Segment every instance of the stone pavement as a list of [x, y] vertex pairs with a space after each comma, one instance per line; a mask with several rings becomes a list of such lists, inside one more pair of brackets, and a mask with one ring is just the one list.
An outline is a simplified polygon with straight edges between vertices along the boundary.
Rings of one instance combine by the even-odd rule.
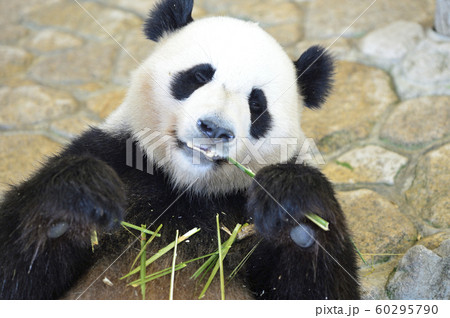
[[[360, 263], [364, 297], [368, 299], [403, 298], [450, 298], [450, 163], [450, 40], [433, 33], [434, 0], [319, 0], [197, 0], [193, 18], [222, 14], [257, 21], [284, 46], [293, 59], [298, 57], [304, 49], [313, 44], [328, 46], [338, 60], [335, 91], [322, 111], [304, 111], [303, 126], [306, 134], [314, 139], [327, 163], [322, 170], [336, 185], [339, 197], [350, 223], [355, 242], [368, 264]], [[22, 181], [48, 156], [56, 152], [73, 137], [91, 125], [97, 124], [119, 105], [125, 94], [130, 72], [151, 52], [153, 44], [141, 35], [141, 23], [155, 0], [78, 0], [82, 7], [73, 0], [0, 0], [0, 162], [0, 192], [7, 189], [7, 184]], [[107, 34], [105, 30], [127, 50], [133, 59]], [[103, 30], [92, 18], [102, 24]]]

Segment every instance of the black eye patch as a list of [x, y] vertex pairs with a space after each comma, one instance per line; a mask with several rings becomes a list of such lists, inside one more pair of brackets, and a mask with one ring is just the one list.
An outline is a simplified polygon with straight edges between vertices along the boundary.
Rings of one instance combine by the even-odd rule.
[[268, 131], [271, 127], [272, 118], [270, 114], [267, 110], [267, 100], [264, 93], [261, 89], [254, 88], [251, 93], [248, 100], [251, 117], [251, 125], [250, 132], [251, 136], [258, 139], [264, 136]]
[[180, 72], [175, 75], [172, 81], [171, 86], [171, 92], [174, 97], [178, 100], [183, 100], [187, 98], [195, 91], [202, 86], [206, 84], [211, 81], [215, 73], [215, 69], [209, 64], [199, 64], [185, 71]]

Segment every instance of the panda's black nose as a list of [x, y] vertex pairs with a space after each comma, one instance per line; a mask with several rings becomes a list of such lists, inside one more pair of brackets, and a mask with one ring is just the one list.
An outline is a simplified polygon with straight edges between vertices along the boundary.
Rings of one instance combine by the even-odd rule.
[[220, 139], [224, 142], [228, 142], [234, 139], [235, 137], [234, 133], [230, 130], [226, 128], [222, 127], [218, 124], [211, 120], [204, 119], [200, 119], [197, 121], [197, 125], [200, 131], [210, 138], [219, 139]]

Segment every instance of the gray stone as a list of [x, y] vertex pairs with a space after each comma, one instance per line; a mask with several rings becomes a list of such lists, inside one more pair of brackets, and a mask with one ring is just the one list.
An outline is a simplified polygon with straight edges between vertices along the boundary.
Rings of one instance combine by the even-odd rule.
[[122, 43], [123, 47], [127, 50], [119, 50], [118, 57], [114, 70], [113, 81], [119, 85], [127, 86], [129, 82], [131, 73], [133, 71], [150, 55], [156, 44], [152, 41], [146, 39], [141, 27], [137, 27], [128, 30]]
[[333, 92], [321, 110], [315, 111], [305, 109], [302, 116], [302, 126], [307, 137], [313, 138], [321, 151], [327, 153], [338, 149], [351, 143], [368, 137], [376, 121], [381, 118], [387, 107], [397, 101], [397, 97], [392, 88], [389, 75], [378, 69], [355, 63], [345, 62], [339, 62], [336, 69], [335, 86]]
[[81, 133], [86, 130], [91, 126], [95, 126], [99, 123], [83, 114], [78, 114], [78, 115], [54, 121], [50, 125], [50, 129], [54, 131], [57, 134], [67, 139], [72, 139]]
[[103, 3], [112, 6], [116, 6], [122, 9], [129, 10], [134, 12], [137, 14], [143, 16], [141, 17], [146, 17], [149, 11], [159, 0], [132, 0], [134, 1], [126, 0], [97, 0], [101, 3]]
[[17, 77], [17, 76], [28, 68], [32, 61], [33, 57], [31, 54], [21, 48], [9, 46], [0, 46], [0, 82], [2, 82], [6, 79]]
[[410, 100], [400, 103], [389, 117], [383, 126], [381, 132], [381, 137], [387, 139], [396, 144], [403, 145], [409, 147], [418, 146], [422, 146], [444, 137], [450, 133], [450, 96], [430, 96]]
[[415, 178], [409, 190], [406, 191], [406, 200], [413, 214], [422, 219], [428, 224], [432, 225], [437, 228], [441, 228], [445, 229], [450, 227], [450, 199], [448, 193], [448, 189], [450, 189], [450, 166], [447, 164], [450, 157], [450, 143], [436, 150], [432, 151], [419, 159], [416, 167]]
[[115, 42], [105, 44], [96, 44], [90, 43], [81, 47], [66, 51], [62, 51], [55, 54], [43, 56], [37, 59], [29, 69], [29, 76], [39, 82], [51, 85], [64, 86], [62, 85], [87, 83], [93, 81], [99, 82], [108, 81], [111, 75], [115, 57], [119, 48]]
[[26, 21], [42, 26], [52, 26], [60, 29], [74, 32], [78, 34], [90, 37], [95, 37], [99, 39], [110, 39], [111, 36], [117, 38], [129, 28], [142, 25], [142, 20], [132, 13], [103, 6], [99, 4], [90, 2], [60, 1], [50, 1], [39, 6], [35, 6], [34, 9], [29, 11], [24, 17]]
[[29, 125], [51, 120], [70, 113], [76, 109], [77, 104], [71, 95], [64, 92], [37, 85], [27, 85], [13, 88], [6, 87], [0, 88], [0, 102], [2, 106], [0, 109], [0, 126], [7, 127], [17, 127]]
[[360, 43], [360, 47], [363, 53], [379, 58], [397, 60], [401, 58], [418, 44], [418, 42], [425, 36], [424, 31], [421, 25], [417, 23], [406, 21], [398, 21], [371, 32], [362, 39]]
[[330, 163], [324, 168], [324, 172], [330, 179], [333, 183], [356, 183], [360, 182], [394, 184], [394, 179], [401, 167], [407, 163], [408, 159], [396, 153], [388, 151], [378, 146], [370, 145], [362, 148], [354, 149], [342, 155], [335, 161]]
[[353, 56], [356, 52], [356, 49], [354, 49], [350, 39], [341, 38], [336, 41], [333, 39], [311, 40], [303, 40], [296, 44], [295, 51], [293, 55], [293, 59], [298, 59], [300, 55], [313, 45], [319, 45], [327, 49], [327, 52], [331, 53], [336, 59], [341, 60], [354, 60]]
[[394, 275], [389, 281], [387, 285], [387, 293], [391, 299], [450, 299], [450, 257], [441, 257], [421, 245], [416, 245], [408, 250], [399, 263]]
[[29, 33], [29, 29], [20, 25], [8, 24], [3, 26], [2, 27], [2, 31], [0, 34], [0, 43], [4, 44], [8, 44], [12, 45], [16, 44], [26, 37]]
[[80, 38], [65, 32], [50, 29], [46, 29], [33, 34], [30, 40], [26, 45], [28, 49], [36, 50], [40, 52], [46, 52], [70, 48], [78, 47], [83, 44], [83, 40]]
[[99, 117], [103, 119], [105, 118], [120, 105], [125, 97], [126, 93], [126, 89], [117, 89], [113, 90], [96, 94], [88, 99], [86, 103], [87, 108], [91, 111], [98, 115]]
[[0, 192], [5, 191], [8, 187], [9, 184], [15, 184], [24, 180], [30, 175], [30, 173], [40, 167], [40, 162], [45, 161], [45, 157], [57, 152], [60, 149], [61, 145], [41, 135], [5, 135], [0, 137]]
[[383, 300], [388, 298], [386, 291], [386, 285], [388, 278], [390, 274], [398, 263], [398, 258], [395, 258], [387, 262], [383, 263], [376, 264], [372, 264], [370, 257], [365, 257], [366, 261], [368, 264], [361, 267], [359, 272], [361, 287], [360, 286], [361, 294], [361, 298], [367, 300]]
[[42, 5], [42, 0], [18, 0], [10, 1], [4, 0], [0, 2], [0, 24], [2, 28], [2, 31], [4, 31], [3, 28], [5, 25], [10, 25], [18, 23], [22, 19], [23, 15], [30, 11], [35, 5], [41, 3]]
[[[448, 240], [443, 241], [439, 247], [434, 250], [435, 253], [442, 257], [450, 257], [450, 239], [446, 239]], [[450, 280], [450, 277], [449, 278]]]
[[238, 18], [255, 21], [263, 25], [267, 26], [285, 23], [299, 22], [303, 21], [303, 12], [299, 6], [288, 1], [282, 0], [275, 0], [268, 4], [268, 3], [258, 0], [245, 0], [239, 1], [233, 0], [211, 1], [209, 0], [197, 2], [201, 6], [209, 12], [216, 14], [223, 14], [232, 16]]
[[395, 256], [396, 254], [403, 253], [416, 241], [417, 235], [416, 229], [410, 220], [404, 215], [400, 211], [397, 205], [382, 196], [371, 190], [362, 189], [357, 191], [341, 192], [338, 193], [338, 199], [341, 204], [349, 225], [355, 244], [363, 255], [372, 262], [377, 263], [384, 262]]
[[431, 235], [423, 238], [420, 238], [416, 244], [417, 245], [422, 245], [431, 250], [435, 250], [445, 241], [450, 241], [450, 229], [444, 229], [444, 230]]
[[[316, 0], [311, 2], [305, 25], [305, 31], [307, 39], [314, 39], [327, 38], [331, 37], [335, 38], [339, 36], [344, 32], [343, 37], [358, 37], [370, 31], [399, 20], [412, 21], [431, 26], [433, 23], [433, 16], [435, 4], [435, 0], [379, 0], [375, 1], [371, 0]], [[369, 7], [373, 2], [373, 6]]]
[[435, 24], [435, 29], [436, 29], [438, 33], [448, 36], [450, 36], [450, 2], [446, 0], [436, 0]]
[[297, 23], [291, 23], [287, 24], [281, 24], [265, 28], [266, 31], [270, 34], [284, 47], [297, 43], [301, 39], [303, 35], [302, 30], [302, 26]]
[[438, 43], [432, 40], [426, 39], [416, 46], [417, 47], [407, 54], [401, 63], [396, 64], [392, 71], [396, 87], [402, 99], [408, 99], [420, 96], [429, 95], [450, 95], [450, 43]]

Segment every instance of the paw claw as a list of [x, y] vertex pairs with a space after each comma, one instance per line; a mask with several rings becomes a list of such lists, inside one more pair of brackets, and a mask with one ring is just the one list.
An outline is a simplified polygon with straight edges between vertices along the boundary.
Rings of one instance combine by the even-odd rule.
[[68, 223], [64, 222], [60, 222], [58, 223], [50, 225], [52, 226], [48, 229], [47, 233], [47, 237], [51, 239], [55, 239], [62, 236], [62, 235], [66, 233], [69, 228], [69, 227]]
[[291, 229], [290, 234], [291, 239], [299, 246], [303, 248], [307, 248], [313, 245], [316, 240], [315, 237], [315, 232], [309, 225], [305, 224], [301, 224]]

